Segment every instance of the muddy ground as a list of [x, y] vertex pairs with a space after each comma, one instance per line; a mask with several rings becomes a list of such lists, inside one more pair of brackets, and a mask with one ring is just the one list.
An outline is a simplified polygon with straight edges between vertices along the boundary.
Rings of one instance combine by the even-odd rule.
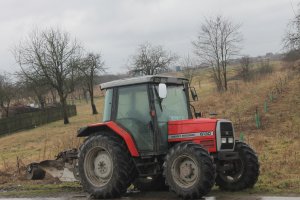
[[[15, 199], [22, 200], [28, 200], [32, 199], [37, 200], [41, 199], [52, 200], [76, 200], [91, 199], [88, 194], [84, 193], [79, 183], [62, 183], [57, 179], [47, 176], [44, 180], [36, 181], [32, 181], [26, 180], [24, 173], [15, 172], [7, 173], [0, 172], [0, 199], [7, 199], [11, 200]], [[220, 191], [219, 189], [213, 188], [212, 192], [202, 200], [285, 200], [283, 199], [292, 200], [300, 200], [300, 193], [293, 194], [287, 193], [268, 193], [252, 189], [237, 193]], [[177, 200], [181, 199], [171, 192], [140, 192], [131, 188], [123, 197], [117, 200]]]
[[[41, 182], [39, 184], [33, 185], [19, 185], [3, 187], [0, 190], [0, 200], [4, 199], [13, 200], [37, 200], [41, 199], [52, 200], [76, 200], [93, 199], [88, 194], [83, 192], [81, 186], [78, 184], [63, 183], [55, 184], [45, 184]], [[285, 194], [281, 193], [273, 194], [264, 194], [250, 190], [245, 191], [241, 192], [225, 192], [215, 188], [205, 197], [201, 200], [286, 200], [300, 200], [300, 194]], [[181, 200], [174, 193], [166, 191], [167, 192], [141, 192], [132, 190], [123, 195], [123, 197], [115, 200]]]

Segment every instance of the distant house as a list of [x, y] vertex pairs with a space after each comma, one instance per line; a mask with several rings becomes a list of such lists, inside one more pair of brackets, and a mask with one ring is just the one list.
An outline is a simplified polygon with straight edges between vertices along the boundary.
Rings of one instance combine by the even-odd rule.
[[35, 112], [41, 110], [40, 108], [33, 107], [25, 105], [16, 105], [12, 106], [9, 110], [9, 116], [11, 116], [19, 114], [27, 113], [31, 112]]
[[[25, 113], [34, 112], [41, 110], [40, 108], [33, 107], [20, 104], [16, 104], [18, 105], [14, 105], [9, 108], [8, 115], [10, 117], [16, 115]], [[0, 119], [5, 118], [6, 116], [6, 112], [4, 110], [0, 108]]]

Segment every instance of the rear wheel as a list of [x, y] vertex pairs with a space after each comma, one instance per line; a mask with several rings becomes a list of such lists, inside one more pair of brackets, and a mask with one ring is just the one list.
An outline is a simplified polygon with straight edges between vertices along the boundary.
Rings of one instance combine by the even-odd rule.
[[168, 186], [165, 183], [165, 178], [161, 175], [157, 175], [157, 176], [141, 178], [137, 178], [134, 182], [133, 184], [138, 190], [143, 191], [163, 191], [168, 190]]
[[230, 166], [231, 170], [219, 170], [217, 176], [216, 181], [216, 185], [218, 185], [220, 189], [234, 191], [238, 191], [244, 189], [253, 187], [256, 182], [257, 182], [259, 174], [259, 164], [258, 159], [254, 151], [246, 144], [242, 142], [237, 142], [235, 147], [235, 151], [239, 153], [240, 159], [231, 161], [225, 161], [221, 163], [222, 167], [225, 165]]
[[93, 136], [86, 140], [81, 149], [79, 157], [78, 166], [81, 183], [85, 191], [86, 191], [96, 198], [112, 198], [117, 197], [124, 193], [128, 187], [131, 183], [132, 177], [133, 163], [128, 151], [124, 143], [118, 138], [111, 136], [111, 137], [104, 135], [96, 135], [98, 136]]
[[209, 193], [214, 184], [215, 173], [215, 169], [211, 158], [207, 151], [199, 145], [192, 143], [179, 143], [170, 150], [166, 157], [164, 165], [164, 174], [166, 178], [166, 181], [172, 191], [174, 191], [179, 196], [185, 199], [191, 199], [200, 198], [205, 195]]

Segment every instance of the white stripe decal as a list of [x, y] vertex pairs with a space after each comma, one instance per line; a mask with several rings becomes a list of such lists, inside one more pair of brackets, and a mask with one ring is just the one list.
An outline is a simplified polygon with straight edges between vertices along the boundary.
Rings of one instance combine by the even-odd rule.
[[187, 138], [199, 137], [204, 136], [211, 136], [213, 135], [213, 131], [208, 131], [206, 132], [189, 133], [183, 134], [170, 135], [169, 134], [168, 139], [172, 139]]

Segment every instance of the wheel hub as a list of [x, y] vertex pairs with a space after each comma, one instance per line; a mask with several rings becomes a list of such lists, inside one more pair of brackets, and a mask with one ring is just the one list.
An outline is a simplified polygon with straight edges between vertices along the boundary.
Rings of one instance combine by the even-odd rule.
[[94, 164], [94, 171], [97, 177], [98, 176], [100, 178], [105, 179], [109, 177], [111, 173], [112, 169], [112, 165], [111, 160], [109, 156], [106, 152], [100, 152], [95, 159]]
[[195, 183], [200, 172], [194, 159], [186, 154], [175, 159], [173, 163], [172, 164], [172, 168], [171, 170], [173, 178], [174, 176], [174, 181], [181, 187], [187, 188], [190, 187], [195, 184]]
[[191, 181], [195, 180], [196, 176], [195, 171], [195, 167], [196, 167], [194, 163], [195, 162], [193, 162], [189, 160], [182, 162], [181, 164], [179, 168], [180, 168], [180, 178], [181, 178], [187, 182], [191, 182]]

